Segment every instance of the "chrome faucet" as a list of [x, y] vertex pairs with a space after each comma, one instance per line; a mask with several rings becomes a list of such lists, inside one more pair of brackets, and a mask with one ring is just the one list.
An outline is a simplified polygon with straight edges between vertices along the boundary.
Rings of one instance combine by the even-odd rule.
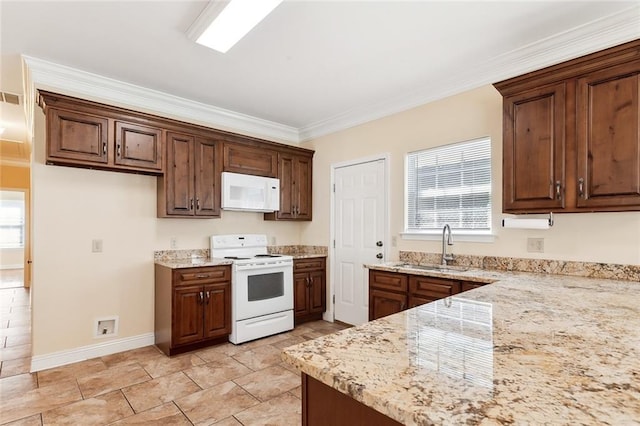
[[445, 224], [443, 229], [442, 238], [442, 260], [441, 265], [448, 265], [446, 263], [454, 260], [453, 254], [447, 254], [446, 246], [453, 246], [451, 231], [449, 224]]

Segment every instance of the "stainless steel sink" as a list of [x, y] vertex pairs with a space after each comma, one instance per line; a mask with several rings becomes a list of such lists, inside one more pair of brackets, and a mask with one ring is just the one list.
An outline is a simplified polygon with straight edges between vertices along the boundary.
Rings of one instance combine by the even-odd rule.
[[400, 267], [408, 269], [414, 269], [427, 271], [444, 272], [464, 272], [468, 270], [467, 267], [447, 265], [423, 265], [405, 264], [401, 264]]

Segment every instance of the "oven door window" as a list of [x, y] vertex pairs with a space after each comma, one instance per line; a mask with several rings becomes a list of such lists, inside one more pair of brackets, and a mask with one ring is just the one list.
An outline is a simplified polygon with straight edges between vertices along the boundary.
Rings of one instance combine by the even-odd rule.
[[271, 273], [255, 275], [248, 275], [248, 301], [258, 301], [276, 298], [284, 296], [284, 276], [283, 272], [278, 272], [274, 273]]

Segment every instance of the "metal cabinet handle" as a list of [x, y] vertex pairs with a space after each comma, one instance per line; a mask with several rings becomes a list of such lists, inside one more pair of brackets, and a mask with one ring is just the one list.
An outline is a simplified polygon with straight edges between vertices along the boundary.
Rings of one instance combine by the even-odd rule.
[[204, 295], [203, 291], [200, 291], [199, 294], [199, 303], [202, 304], [204, 299]]
[[107, 143], [105, 142], [103, 142], [103, 154], [106, 155], [107, 153]]
[[313, 285], [314, 281], [314, 278], [312, 277], [310, 277], [310, 286]]
[[207, 291], [206, 294], [206, 304], [209, 304], [210, 298], [210, 291]]
[[196, 201], [196, 206], [197, 210], [200, 210], [200, 205], [199, 198], [197, 198]]
[[120, 157], [121, 155], [121, 146], [119, 143], [117, 146], [117, 156]]
[[190, 198], [190, 206], [189, 210], [193, 210], [194, 206], [194, 199], [192, 198]]
[[578, 191], [579, 197], [584, 198], [584, 180], [583, 178], [579, 178], [578, 181]]
[[559, 200], [561, 199], [561, 183], [558, 179], [558, 181], [556, 181], [556, 199]]
[[308, 275], [305, 279], [306, 282], [306, 286], [309, 287], [310, 283], [310, 279]]
[[401, 305], [400, 309], [403, 310], [405, 309], [405, 302], [402, 302]]

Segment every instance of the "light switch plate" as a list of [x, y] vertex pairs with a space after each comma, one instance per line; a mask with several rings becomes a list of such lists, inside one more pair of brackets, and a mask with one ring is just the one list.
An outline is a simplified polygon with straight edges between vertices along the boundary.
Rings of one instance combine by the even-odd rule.
[[99, 239], [96, 239], [92, 240], [92, 252], [95, 253], [101, 253], [103, 250], [103, 240]]

